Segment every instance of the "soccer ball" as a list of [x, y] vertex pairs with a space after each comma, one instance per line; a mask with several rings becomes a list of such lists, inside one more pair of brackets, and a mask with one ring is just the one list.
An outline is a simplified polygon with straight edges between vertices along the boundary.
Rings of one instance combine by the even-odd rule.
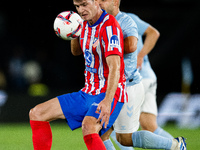
[[54, 30], [57, 36], [65, 40], [71, 40], [76, 38], [80, 36], [82, 27], [83, 20], [82, 19], [78, 14], [72, 11], [66, 11], [59, 13], [54, 22]]

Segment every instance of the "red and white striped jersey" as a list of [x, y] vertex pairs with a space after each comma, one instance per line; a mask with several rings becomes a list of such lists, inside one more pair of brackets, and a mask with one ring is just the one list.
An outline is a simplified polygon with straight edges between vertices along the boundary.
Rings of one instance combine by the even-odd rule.
[[101, 93], [106, 92], [109, 69], [106, 62], [106, 57], [110, 55], [119, 55], [121, 59], [120, 79], [119, 81], [117, 90], [115, 96], [115, 100], [116, 98], [119, 102], [123, 102], [126, 101], [127, 97], [125, 87], [124, 63], [123, 58], [124, 45], [123, 44], [123, 36], [122, 31], [118, 23], [114, 17], [108, 14], [104, 11], [103, 12], [101, 16], [96, 23], [91, 26], [89, 25], [87, 21], [84, 21], [83, 24], [82, 32], [80, 36], [80, 44], [84, 55], [85, 61], [85, 87], [81, 90], [84, 92], [93, 95], [97, 95]]

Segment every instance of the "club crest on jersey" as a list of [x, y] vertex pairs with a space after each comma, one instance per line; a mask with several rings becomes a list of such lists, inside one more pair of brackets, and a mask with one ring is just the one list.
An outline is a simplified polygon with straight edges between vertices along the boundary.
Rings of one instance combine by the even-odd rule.
[[96, 36], [94, 39], [93, 46], [94, 48], [97, 47], [97, 46], [99, 42], [99, 40]]
[[117, 35], [112, 35], [110, 39], [110, 47], [113, 48], [119, 48], [120, 45], [119, 40]]

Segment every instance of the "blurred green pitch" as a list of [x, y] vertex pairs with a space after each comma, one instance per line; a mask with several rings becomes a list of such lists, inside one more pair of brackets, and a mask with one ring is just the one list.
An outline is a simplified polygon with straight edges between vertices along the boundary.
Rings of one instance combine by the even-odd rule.
[[[32, 132], [30, 127], [28, 123], [0, 123], [0, 150], [33, 150], [32, 141]], [[51, 123], [53, 138], [52, 150], [87, 150], [85, 145], [83, 141], [81, 129], [78, 129], [74, 131], [71, 131], [68, 126], [64, 123], [60, 123], [54, 122], [55, 123]], [[179, 136], [183, 136], [187, 138], [187, 146], [188, 150], [195, 150], [200, 149], [200, 141], [199, 143], [200, 135], [200, 128], [198, 129], [180, 129], [176, 127], [173, 125], [167, 125], [167, 126], [163, 128], [168, 131], [170, 133], [175, 137]], [[136, 148], [134, 149], [136, 150], [140, 150], [142, 149]], [[119, 150], [118, 148], [115, 149]]]

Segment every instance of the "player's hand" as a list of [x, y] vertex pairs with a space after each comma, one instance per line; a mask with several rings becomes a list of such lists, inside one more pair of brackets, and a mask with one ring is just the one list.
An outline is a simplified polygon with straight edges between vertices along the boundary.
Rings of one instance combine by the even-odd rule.
[[143, 61], [143, 57], [138, 56], [137, 59], [137, 68], [141, 70], [142, 68]]
[[99, 113], [100, 113], [100, 115], [97, 121], [97, 122], [101, 122], [101, 126], [103, 126], [104, 122], [105, 124], [104, 128], [107, 128], [107, 126], [109, 122], [110, 115], [111, 109], [111, 102], [109, 100], [105, 99], [101, 101], [98, 106], [96, 112]]

